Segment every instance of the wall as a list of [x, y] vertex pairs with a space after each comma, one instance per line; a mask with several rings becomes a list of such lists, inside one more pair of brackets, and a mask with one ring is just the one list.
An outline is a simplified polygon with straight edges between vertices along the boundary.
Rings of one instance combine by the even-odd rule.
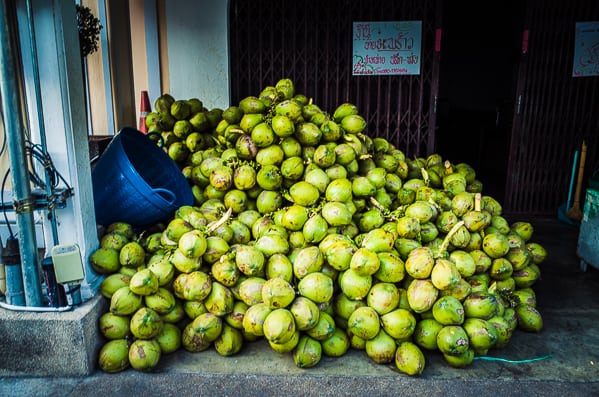
[[146, 61], [148, 58], [148, 54], [146, 50], [146, 33], [144, 21], [145, 21], [144, 0], [131, 0], [129, 3], [130, 13], [131, 35], [132, 47], [131, 47], [133, 63], [133, 77], [135, 98], [136, 120], [139, 120], [139, 113], [141, 98], [141, 91], [150, 91], [149, 86], [148, 65]]
[[186, 0], [170, 0], [165, 3], [167, 51], [170, 86], [168, 88], [170, 94], [177, 99], [187, 99], [195, 97], [201, 100], [208, 109], [216, 107], [225, 108], [229, 106], [230, 99], [229, 93], [228, 12], [228, 1], [218, 0], [204, 0], [191, 2]]
[[[90, 133], [101, 135], [105, 135], [113, 131], [114, 126], [109, 124], [109, 120], [107, 116], [107, 106], [105, 93], [104, 80], [105, 79], [103, 66], [105, 59], [108, 55], [103, 53], [101, 46], [99, 50], [91, 54], [86, 57], [88, 98], [89, 102], [89, 110], [88, 112]], [[93, 14], [97, 17], [100, 15], [97, 0], [83, 0], [82, 5], [90, 8]], [[107, 27], [104, 22], [101, 34], [105, 34]]]
[[[148, 91], [151, 105], [161, 93], [169, 93], [179, 99], [200, 98], [208, 108], [216, 107], [227, 108], [229, 101], [228, 1], [218, 0], [131, 0], [126, 3], [113, 0], [83, 0], [100, 19], [104, 13], [102, 36], [105, 41], [99, 51], [88, 56], [88, 80], [90, 95], [91, 135], [111, 135], [122, 127], [125, 120], [127, 124], [137, 125], [140, 114], [141, 91]], [[132, 86], [131, 93], [124, 96], [113, 91], [113, 102], [106, 98], [106, 76], [113, 81], [112, 90]], [[111, 17], [120, 16], [126, 23], [111, 23]], [[122, 37], [130, 37], [131, 43], [123, 43]], [[101, 13], [98, 6], [106, 6], [105, 10]], [[128, 19], [121, 14], [125, 8]], [[114, 58], [121, 60], [121, 64], [116, 64]]]

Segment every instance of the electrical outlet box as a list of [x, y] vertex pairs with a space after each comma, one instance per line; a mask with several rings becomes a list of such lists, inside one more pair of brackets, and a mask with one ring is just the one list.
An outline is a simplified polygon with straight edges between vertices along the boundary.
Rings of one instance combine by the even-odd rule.
[[65, 284], [77, 282], [83, 280], [84, 274], [83, 265], [79, 248], [77, 244], [68, 244], [66, 245], [57, 245], [52, 248], [51, 253], [57, 282], [61, 284]]

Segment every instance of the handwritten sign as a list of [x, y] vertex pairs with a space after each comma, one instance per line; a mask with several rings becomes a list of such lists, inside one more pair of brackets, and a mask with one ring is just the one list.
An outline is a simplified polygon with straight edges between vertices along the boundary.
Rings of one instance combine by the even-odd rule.
[[352, 75], [420, 75], [422, 21], [392, 21], [390, 22], [353, 22], [353, 52]]
[[575, 32], [574, 62], [573, 69], [573, 77], [595, 76], [599, 76], [599, 21], [593, 22], [582, 22], [576, 23]]

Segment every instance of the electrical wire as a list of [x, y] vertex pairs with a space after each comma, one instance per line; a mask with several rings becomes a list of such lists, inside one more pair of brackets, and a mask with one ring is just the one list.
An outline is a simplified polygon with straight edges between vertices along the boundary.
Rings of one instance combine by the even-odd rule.
[[[45, 188], [45, 179], [38, 175], [35, 171], [34, 163], [37, 162], [47, 171], [50, 181], [49, 182], [52, 189], [56, 189], [62, 181], [70, 195], [72, 192], [72, 188], [54, 165], [51, 156], [43, 149], [41, 145], [33, 143], [27, 139], [26, 143], [25, 154], [29, 157], [29, 161], [32, 166], [29, 172], [30, 180], [33, 185], [39, 188]], [[8, 176], [11, 172], [9, 167], [3, 178], [0, 195], [0, 200], [2, 204], [4, 218], [9, 231], [10, 237], [14, 239], [14, 235], [8, 219], [6, 207], [4, 204], [4, 193]]]
[[0, 194], [0, 200], [2, 204], [3, 209], [3, 213], [5, 220], [9, 233], [11, 239], [14, 239], [15, 237], [11, 227], [8, 218], [6, 208], [4, 205], [4, 195], [5, 187], [8, 175], [10, 174], [10, 167], [5, 174], [2, 183]]
[[[3, 213], [10, 236], [11, 239], [15, 237], [9, 223], [8, 218], [4, 204], [4, 192], [7, 179], [10, 172], [10, 167], [5, 174], [2, 182], [0, 194], [0, 202], [3, 208]], [[0, 112], [0, 120], [2, 133], [2, 143], [0, 147], [0, 157], [4, 153], [6, 149], [7, 137], [6, 132], [4, 128], [4, 120], [2, 116], [2, 112]]]
[[[45, 151], [41, 145], [32, 143], [31, 141], [26, 141], [25, 153], [29, 156], [31, 164], [35, 161], [39, 162], [48, 173], [50, 180], [50, 184], [53, 189], [57, 188], [61, 182], [70, 190], [71, 188], [68, 183], [57, 170], [53, 163], [51, 156]], [[45, 179], [41, 177], [34, 170], [30, 172], [30, 177], [33, 184], [38, 187], [41, 188], [45, 187]]]
[[520, 360], [516, 360], [506, 359], [498, 357], [482, 356], [474, 357], [475, 360], [494, 361], [516, 364], [529, 363], [531, 362], [543, 360], [551, 358], [554, 354], [549, 354], [544, 356], [527, 359]]
[[[2, 155], [6, 149], [7, 139], [6, 132], [2, 125], [2, 133], [3, 131], [2, 139], [2, 143], [0, 147], [0, 155]], [[3, 125], [3, 121], [1, 113], [0, 116], [0, 121]]]
[[73, 308], [71, 305], [60, 307], [43, 307], [21, 306], [13, 305], [0, 301], [0, 307], [9, 310], [13, 311], [30, 312], [63, 312], [71, 310]]
[[[72, 195], [72, 188], [66, 180], [54, 165], [51, 156], [41, 145], [31, 142], [28, 137], [25, 142], [25, 153], [28, 158], [29, 178], [29, 182], [34, 186], [41, 189], [47, 190], [48, 185], [52, 191], [58, 188], [61, 182], [66, 186], [67, 195]], [[52, 307], [27, 307], [11, 305], [5, 302], [0, 301], [0, 307], [14, 311], [41, 312], [64, 312], [72, 309], [71, 305], [56, 308]], [[4, 203], [4, 193], [8, 176], [11, 172], [10, 167], [5, 174], [2, 181], [0, 193], [0, 201], [2, 205], [4, 218], [9, 232], [10, 239], [16, 238], [11, 227], [7, 214], [7, 207]], [[75, 301], [74, 295], [79, 293], [80, 285], [76, 285], [69, 288], [64, 292], [69, 296]], [[36, 171], [35, 163], [39, 163], [43, 168], [44, 172], [43, 178]], [[4, 133], [2, 145], [0, 149], [0, 154], [3, 152], [6, 144], [6, 133]], [[46, 199], [54, 201], [51, 196]]]

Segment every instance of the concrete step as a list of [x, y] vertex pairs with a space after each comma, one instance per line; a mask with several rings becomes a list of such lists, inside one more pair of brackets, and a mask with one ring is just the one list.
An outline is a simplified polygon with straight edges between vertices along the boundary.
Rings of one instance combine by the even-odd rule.
[[100, 295], [71, 310], [62, 312], [38, 312], [16, 311], [0, 308], [0, 377], [31, 376], [82, 376], [92, 374], [97, 369], [97, 355], [103, 341], [99, 332], [97, 323], [99, 316], [107, 310], [107, 301]]

